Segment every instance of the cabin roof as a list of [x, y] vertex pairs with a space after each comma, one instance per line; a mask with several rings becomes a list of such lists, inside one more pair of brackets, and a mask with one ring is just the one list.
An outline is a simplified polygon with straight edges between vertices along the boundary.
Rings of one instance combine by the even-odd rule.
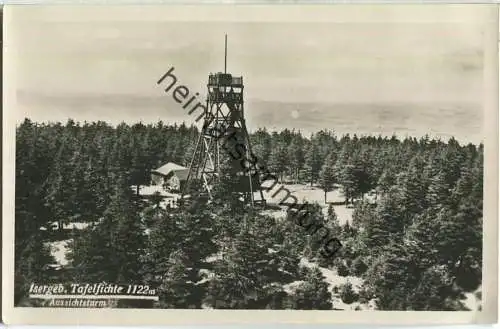
[[166, 176], [173, 172], [178, 178], [182, 180], [186, 179], [189, 171], [189, 169], [183, 166], [170, 162], [152, 171], [155, 173], [158, 173], [164, 176]]

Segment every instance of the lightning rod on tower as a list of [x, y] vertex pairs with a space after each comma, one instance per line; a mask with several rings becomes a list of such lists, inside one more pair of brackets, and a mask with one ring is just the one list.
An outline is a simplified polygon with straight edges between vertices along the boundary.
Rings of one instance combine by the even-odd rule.
[[224, 68], [224, 72], [226, 75], [227, 71], [227, 33], [225, 36], [225, 55]]

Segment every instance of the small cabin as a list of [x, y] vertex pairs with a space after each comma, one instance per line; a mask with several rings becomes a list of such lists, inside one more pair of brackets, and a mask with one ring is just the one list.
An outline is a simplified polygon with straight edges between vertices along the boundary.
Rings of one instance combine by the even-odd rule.
[[182, 188], [183, 184], [187, 179], [189, 173], [189, 169], [183, 166], [170, 162], [156, 169], [151, 172], [151, 181], [152, 185], [159, 185], [163, 186], [167, 189], [174, 191], [178, 191]]

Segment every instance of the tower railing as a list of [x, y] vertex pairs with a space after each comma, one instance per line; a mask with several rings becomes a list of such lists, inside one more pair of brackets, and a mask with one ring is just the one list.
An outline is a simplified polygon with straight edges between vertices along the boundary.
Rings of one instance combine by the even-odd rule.
[[221, 103], [229, 103], [227, 102], [236, 103], [240, 103], [244, 100], [243, 99], [241, 92], [234, 92], [224, 93], [217, 91], [213, 91], [208, 94], [208, 99], [210, 102]]
[[208, 85], [212, 87], [224, 86], [231, 87], [243, 87], [243, 77], [241, 76], [237, 77], [230, 74], [221, 73], [218, 73], [214, 74], [210, 74], [209, 77], [208, 81]]

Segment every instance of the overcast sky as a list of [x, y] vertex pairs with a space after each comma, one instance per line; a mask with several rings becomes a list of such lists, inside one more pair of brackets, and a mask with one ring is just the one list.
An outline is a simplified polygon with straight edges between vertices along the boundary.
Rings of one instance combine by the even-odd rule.
[[[416, 6], [404, 5], [396, 6], [336, 6], [332, 9], [316, 7], [303, 10], [288, 9], [278, 17], [275, 10], [261, 10], [256, 6], [252, 8], [233, 8], [225, 13], [213, 6], [207, 10], [189, 7], [183, 9], [161, 6], [35, 7], [24, 6], [10, 12], [10, 20], [6, 28], [10, 36], [8, 45], [16, 56], [10, 64], [15, 66], [15, 89], [27, 97], [43, 95], [57, 98], [92, 95], [126, 95], [130, 97], [160, 97], [155, 81], [170, 67], [174, 65], [176, 75], [190, 90], [204, 93], [208, 73], [223, 70], [224, 33], [229, 33], [228, 71], [244, 77], [247, 99], [294, 102], [347, 103], [386, 103], [403, 102], [426, 103], [464, 103], [481, 104], [483, 85], [482, 81], [484, 36], [486, 25], [485, 6]], [[35, 105], [22, 115], [34, 114], [37, 110]]]

